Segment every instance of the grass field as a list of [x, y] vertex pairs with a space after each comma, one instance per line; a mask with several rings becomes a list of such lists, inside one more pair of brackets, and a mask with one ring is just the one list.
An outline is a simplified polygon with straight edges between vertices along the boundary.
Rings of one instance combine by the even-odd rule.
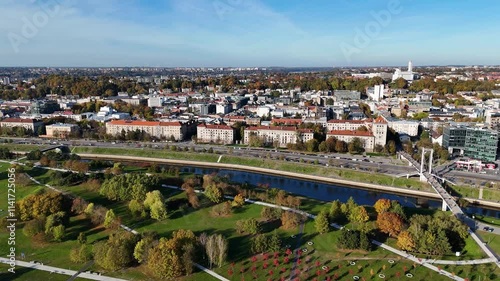
[[33, 150], [46, 148], [52, 146], [48, 144], [47, 145], [43, 144], [37, 145], [25, 144], [5, 143], [1, 143], [0, 145], [3, 147], [7, 148], [12, 151], [28, 152]]

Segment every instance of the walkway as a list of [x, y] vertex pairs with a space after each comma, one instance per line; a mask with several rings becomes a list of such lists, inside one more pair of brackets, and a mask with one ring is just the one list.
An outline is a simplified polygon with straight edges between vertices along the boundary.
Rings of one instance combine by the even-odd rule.
[[214, 277], [222, 281], [230, 281], [230, 280], [216, 273], [215, 272], [204, 267], [203, 266], [196, 263], [194, 263], [194, 266]]
[[[31, 268], [35, 270], [39, 270], [46, 271], [52, 273], [66, 275], [71, 276], [76, 275], [77, 271], [60, 268], [33, 263], [16, 260], [16, 266]], [[99, 275], [101, 274], [84, 272], [78, 275], [79, 278], [94, 280], [109, 281], [126, 281], [128, 280], [105, 276]], [[9, 259], [0, 257], [0, 263], [8, 264], [10, 263]]]

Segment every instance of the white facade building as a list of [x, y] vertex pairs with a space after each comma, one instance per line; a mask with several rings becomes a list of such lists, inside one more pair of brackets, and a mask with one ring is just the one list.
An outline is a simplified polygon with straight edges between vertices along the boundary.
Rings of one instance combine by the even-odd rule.
[[392, 77], [392, 81], [394, 81], [400, 78], [404, 78], [407, 81], [412, 81], [417, 79], [418, 77], [417, 73], [414, 73], [413, 70], [413, 66], [412, 61], [409, 61], [408, 66], [408, 70], [406, 71], [402, 71], [401, 69], [397, 68], [394, 73]]
[[210, 143], [229, 144], [233, 144], [235, 140], [235, 129], [229, 126], [225, 125], [219, 125], [201, 124], [197, 126], [197, 141], [201, 143]]
[[[382, 117], [378, 117], [377, 119], [353, 120], [330, 120], [327, 124], [327, 128], [329, 132], [334, 131], [338, 132], [341, 131], [346, 132], [346, 137], [352, 138], [354, 137], [352, 131], [358, 131], [358, 129], [365, 126], [370, 134], [364, 137], [374, 137], [374, 145], [378, 145], [385, 146], [387, 139], [388, 122]], [[366, 132], [365, 130], [360, 132]], [[360, 134], [359, 136], [365, 136]]]
[[179, 122], [169, 122], [147, 121], [123, 120], [113, 120], [106, 123], [106, 133], [115, 136], [119, 134], [123, 131], [125, 132], [132, 131], [143, 131], [147, 133], [153, 137], [162, 138], [172, 138], [176, 140], [183, 140], [187, 132], [187, 125]]
[[244, 143], [249, 144], [251, 135], [253, 135], [258, 137], [262, 139], [264, 143], [269, 144], [273, 144], [277, 142], [279, 147], [285, 147], [289, 144], [295, 144], [299, 138], [302, 142], [306, 142], [314, 138], [314, 134], [312, 130], [308, 129], [297, 129], [294, 127], [263, 126], [258, 126], [256, 127], [250, 127], [245, 130], [244, 135]]

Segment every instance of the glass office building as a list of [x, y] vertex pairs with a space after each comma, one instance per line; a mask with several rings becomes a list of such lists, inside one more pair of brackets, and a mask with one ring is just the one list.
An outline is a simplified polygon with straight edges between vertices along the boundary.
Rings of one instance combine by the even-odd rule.
[[499, 139], [499, 135], [497, 131], [487, 130], [484, 129], [468, 128], [467, 131], [465, 143], [464, 156], [480, 160], [492, 162], [496, 160]]
[[463, 126], [449, 126], [444, 128], [443, 133], [443, 147], [447, 148], [447, 149], [451, 148], [456, 149], [464, 149], [465, 145], [466, 137], [467, 127]]
[[460, 150], [461, 154], [467, 157], [488, 162], [492, 162], [496, 160], [499, 146], [499, 132], [497, 131], [478, 128], [474, 128], [463, 126], [452, 126], [444, 128], [443, 132], [443, 147], [448, 149], [452, 153], [457, 150]]

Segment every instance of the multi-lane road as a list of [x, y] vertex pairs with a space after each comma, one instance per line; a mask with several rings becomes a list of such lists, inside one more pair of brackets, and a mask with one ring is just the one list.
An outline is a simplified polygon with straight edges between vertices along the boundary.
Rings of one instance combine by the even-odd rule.
[[[270, 157], [274, 159], [281, 159], [285, 161], [298, 162], [302, 161], [315, 162], [326, 166], [331, 165], [338, 167], [363, 171], [368, 171], [391, 175], [405, 176], [406, 174], [415, 175], [415, 170], [402, 161], [394, 159], [390, 157], [364, 157], [360, 155], [356, 155], [333, 153], [315, 153], [295, 152], [284, 150], [253, 148], [235, 146], [233, 147], [217, 145], [201, 144], [196, 144], [190, 141], [170, 143], [160, 142], [117, 142], [111, 141], [107, 142], [101, 141], [81, 139], [65, 141], [36, 138], [10, 138], [15, 143], [22, 143], [40, 145], [52, 145], [56, 144], [65, 145], [72, 147], [78, 146], [87, 147], [91, 146], [95, 147], [116, 148], [144, 148], [163, 149], [168, 145], [174, 145], [178, 147], [191, 149], [193, 146], [197, 151], [213, 149], [214, 153], [223, 154], [230, 154], [240, 156], [250, 156], [258, 158]], [[486, 173], [476, 173], [451, 169], [451, 165], [447, 164], [433, 169], [436, 174], [443, 176], [452, 181], [459, 180], [463, 182], [474, 184], [478, 182], [482, 184], [489, 182], [500, 182], [500, 175], [497, 170]]]
[[51, 145], [66, 145], [72, 147], [88, 147], [121, 148], [142, 148], [163, 149], [168, 145], [174, 145], [178, 147], [191, 149], [193, 146], [197, 151], [213, 149], [214, 153], [223, 154], [229, 154], [237, 156], [249, 156], [259, 158], [265, 158], [270, 157], [274, 159], [281, 159], [285, 161], [296, 162], [316, 162], [322, 165], [332, 165], [344, 168], [365, 171], [370, 171], [392, 175], [402, 175], [408, 173], [414, 173], [414, 169], [405, 165], [402, 161], [391, 158], [383, 157], [364, 157], [360, 155], [355, 155], [332, 153], [309, 154], [302, 152], [293, 152], [281, 150], [242, 147], [234, 146], [234, 147], [204, 144], [196, 144], [192, 142], [177, 142], [173, 143], [155, 142], [108, 142], [89, 140], [52, 141], [36, 138], [11, 138], [13, 142], [18, 144]]

